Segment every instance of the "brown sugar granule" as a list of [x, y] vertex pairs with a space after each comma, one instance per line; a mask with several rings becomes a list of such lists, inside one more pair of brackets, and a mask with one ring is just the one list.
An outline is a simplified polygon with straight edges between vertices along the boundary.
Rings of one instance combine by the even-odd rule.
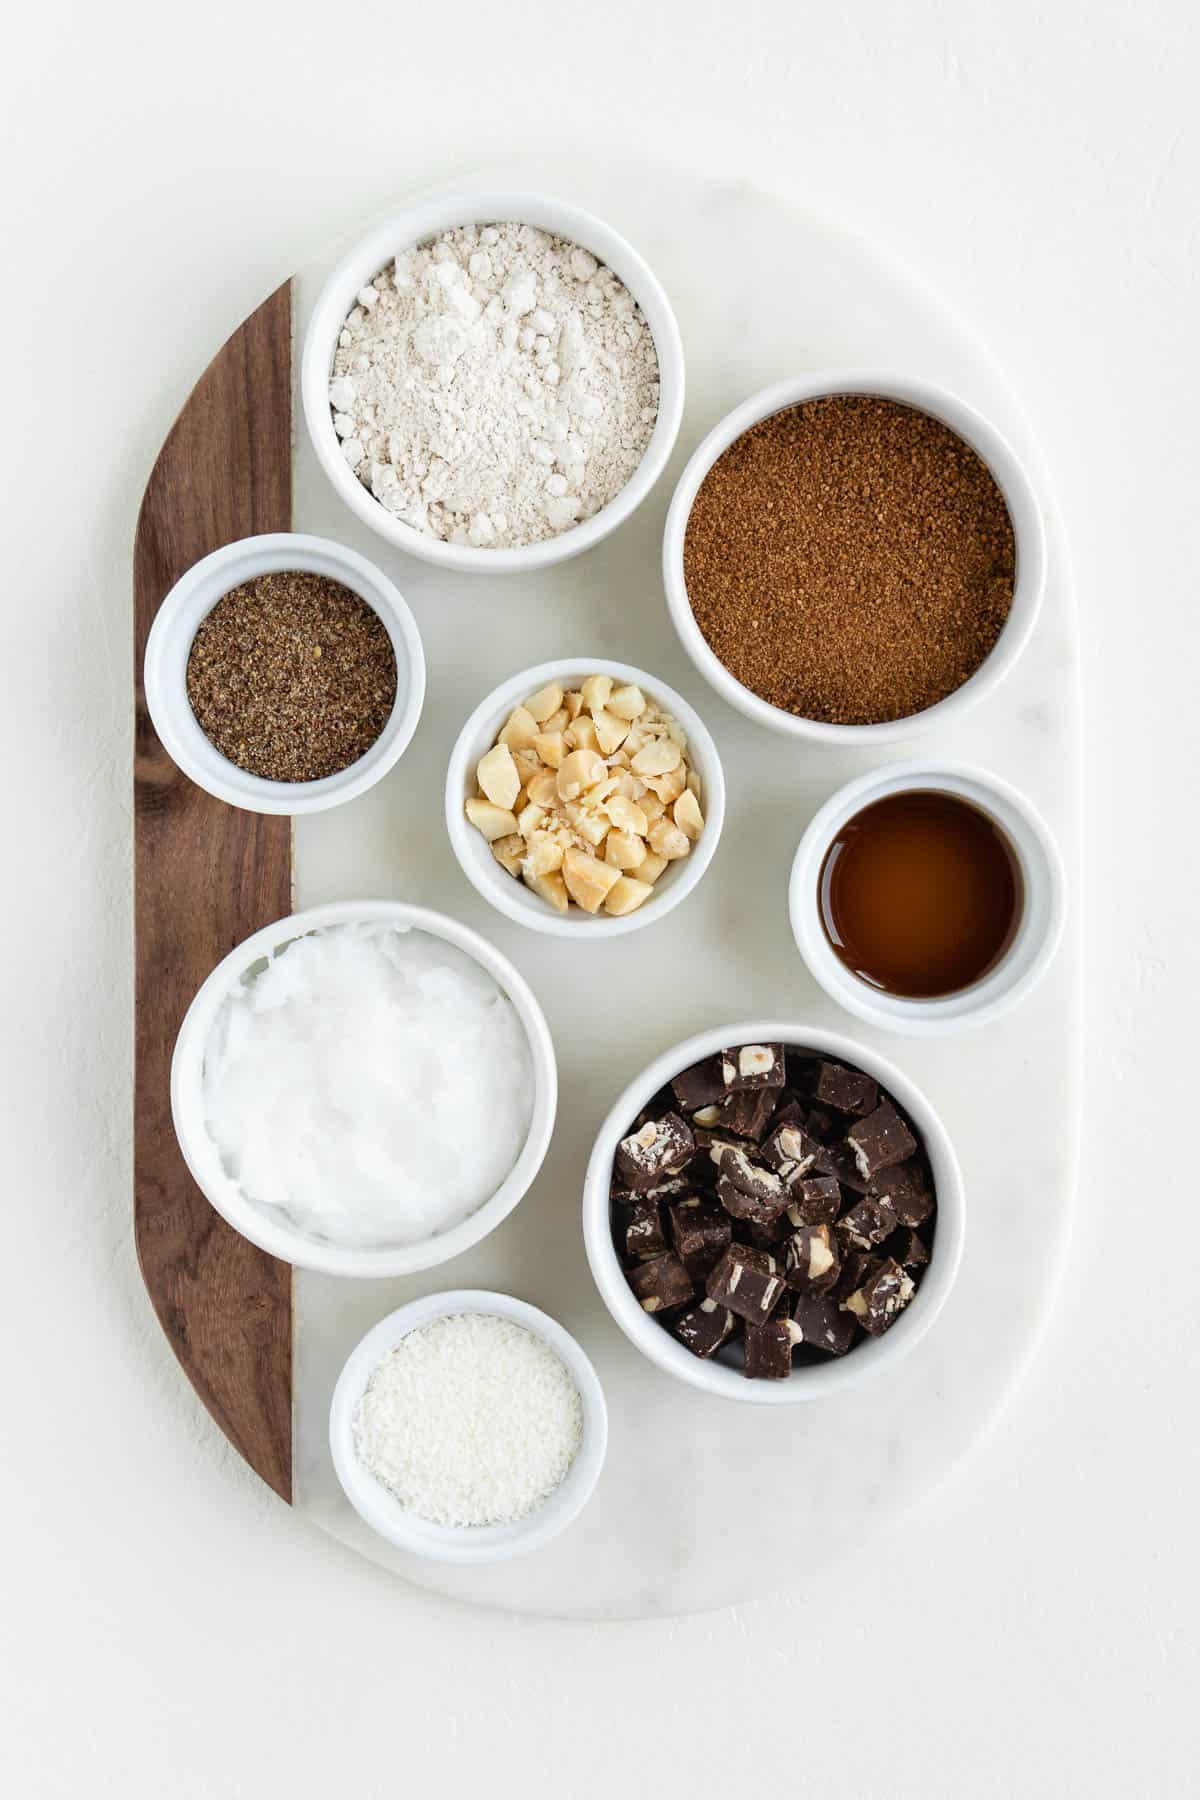
[[310, 571], [286, 571], [261, 575], [231, 590], [213, 608], [195, 633], [187, 668], [187, 692], [196, 719], [216, 749], [251, 775], [279, 781], [314, 781], [339, 772], [358, 760], [379, 737], [392, 711], [398, 686], [395, 655], [387, 629], [372, 608], [345, 585]]
[[684, 543], [684, 579], [696, 622], [714, 653], [736, 679], [772, 705], [813, 720], [856, 726], [908, 717], [947, 697], [975, 672], [997, 641], [1011, 608], [1015, 571], [1015, 538], [1004, 497], [985, 463], [954, 431], [925, 413], [887, 399], [841, 394], [797, 405], [757, 423], [731, 445], [709, 471], [693, 503]]

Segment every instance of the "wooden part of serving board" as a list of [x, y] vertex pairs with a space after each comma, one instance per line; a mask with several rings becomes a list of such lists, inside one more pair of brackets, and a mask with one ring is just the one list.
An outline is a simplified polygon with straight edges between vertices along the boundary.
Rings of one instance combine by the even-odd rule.
[[134, 547], [134, 653], [136, 708], [134, 779], [135, 975], [134, 1228], [142, 1276], [171, 1347], [206, 1407], [239, 1453], [284, 1500], [292, 1499], [292, 1270], [247, 1242], [213, 1211], [187, 1172], [170, 1119], [170, 1067], [175, 1038], [188, 1004], [215, 964], [244, 937], [291, 910], [292, 821], [240, 811], [211, 797], [182, 775], [160, 745], [146, 708], [142, 672], [147, 635], [163, 598], [183, 573], [209, 552], [243, 536], [290, 529], [292, 516], [291, 391], [291, 282], [283, 284], [226, 342], [190, 395], [163, 446], [145, 490]]

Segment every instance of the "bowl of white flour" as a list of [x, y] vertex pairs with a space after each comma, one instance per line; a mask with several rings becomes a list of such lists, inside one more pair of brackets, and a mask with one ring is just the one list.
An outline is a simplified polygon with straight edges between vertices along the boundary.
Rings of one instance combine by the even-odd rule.
[[684, 399], [684, 361], [679, 330], [665, 292], [639, 253], [604, 222], [569, 204], [531, 193], [481, 188], [439, 193], [382, 223], [351, 250], [331, 272], [308, 321], [301, 364], [301, 393], [306, 423], [316, 455], [338, 494], [358, 517], [390, 543], [429, 562], [472, 572], [526, 571], [570, 558], [605, 538], [634, 511], [664, 469], [678, 434]]
[[433, 1268], [477, 1243], [511, 1212], [537, 1176], [553, 1131], [557, 1088], [553, 1045], [540, 1006], [517, 970], [478, 934], [446, 916], [400, 902], [348, 902], [317, 907], [269, 925], [232, 950], [203, 983], [180, 1026], [172, 1065], [171, 1104], [176, 1135], [191, 1174], [214, 1208], [250, 1242], [295, 1265], [344, 1276], [395, 1276]]

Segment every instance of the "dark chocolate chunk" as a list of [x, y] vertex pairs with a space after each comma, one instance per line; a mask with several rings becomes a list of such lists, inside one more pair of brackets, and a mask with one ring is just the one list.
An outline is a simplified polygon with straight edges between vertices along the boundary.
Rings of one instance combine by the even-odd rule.
[[690, 1113], [723, 1099], [729, 1094], [736, 1069], [733, 1062], [726, 1053], [722, 1052], [699, 1062], [680, 1072], [672, 1081], [671, 1086], [677, 1102], [682, 1110]]
[[930, 1261], [929, 1248], [916, 1231], [908, 1228], [900, 1228], [884, 1247], [887, 1253], [903, 1266], [909, 1269], [923, 1267]]
[[867, 1332], [874, 1336], [880, 1336], [890, 1327], [911, 1299], [915, 1289], [914, 1281], [894, 1259], [888, 1258], [878, 1264], [857, 1289], [850, 1293], [842, 1303], [846, 1311], [852, 1314]]
[[878, 1085], [875, 1080], [860, 1070], [847, 1068], [836, 1063], [822, 1062], [819, 1066], [814, 1093], [816, 1101], [841, 1112], [864, 1117], [876, 1108], [878, 1101]]
[[801, 1344], [837, 1357], [850, 1350], [856, 1336], [857, 1326], [853, 1315], [843, 1310], [834, 1295], [799, 1294], [795, 1300], [792, 1316]]
[[745, 1331], [744, 1354], [744, 1374], [751, 1379], [784, 1379], [790, 1376], [791, 1370], [793, 1339], [792, 1322], [786, 1310], [761, 1322], [747, 1323]]
[[724, 1307], [706, 1298], [696, 1307], [676, 1317], [670, 1324], [671, 1331], [687, 1349], [700, 1358], [709, 1358], [732, 1336], [734, 1329], [734, 1315]]
[[831, 1290], [837, 1283], [841, 1269], [841, 1255], [834, 1228], [826, 1223], [802, 1226], [789, 1237], [785, 1246], [786, 1282], [795, 1291], [820, 1294]]
[[615, 1159], [615, 1167], [626, 1188], [635, 1191], [651, 1189], [665, 1177], [680, 1169], [692, 1156], [695, 1146], [691, 1127], [677, 1113], [667, 1113], [662, 1119], [648, 1121], [618, 1144]]
[[729, 1215], [720, 1207], [708, 1199], [693, 1196], [668, 1206], [671, 1236], [676, 1251], [694, 1281], [702, 1283], [731, 1241], [732, 1227]]
[[879, 1170], [907, 1160], [917, 1149], [916, 1141], [906, 1124], [889, 1100], [885, 1099], [865, 1118], [853, 1125], [847, 1133], [847, 1143], [855, 1159], [860, 1176], [869, 1181]]
[[935, 1210], [932, 1184], [920, 1158], [882, 1169], [869, 1183], [867, 1194], [872, 1199], [887, 1198], [900, 1224], [914, 1228], [925, 1223]]
[[827, 1176], [815, 1176], [797, 1180], [790, 1184], [787, 1217], [793, 1226], [822, 1223], [833, 1223], [841, 1210], [843, 1201], [842, 1190], [835, 1178]]
[[837, 1145], [821, 1147], [813, 1165], [812, 1173], [832, 1176], [843, 1186], [861, 1194], [867, 1191], [869, 1183], [860, 1173], [855, 1156], [845, 1142]]
[[843, 1120], [837, 1120], [827, 1106], [819, 1105], [810, 1107], [804, 1118], [806, 1126], [810, 1134], [823, 1144], [832, 1144], [841, 1140], [845, 1128]]
[[795, 1182], [810, 1172], [816, 1163], [821, 1147], [817, 1141], [811, 1138], [800, 1123], [795, 1118], [776, 1123], [763, 1146], [763, 1157], [786, 1183]]
[[890, 1203], [886, 1198], [872, 1199], [869, 1195], [859, 1198], [837, 1221], [838, 1232], [849, 1247], [859, 1250], [868, 1250], [882, 1243], [895, 1229], [898, 1221]]
[[769, 1252], [732, 1242], [709, 1276], [706, 1287], [708, 1297], [748, 1321], [761, 1321], [770, 1314], [785, 1289], [776, 1259]]
[[735, 1076], [727, 1085], [734, 1091], [761, 1087], [778, 1088], [783, 1087], [785, 1076], [784, 1048], [781, 1044], [753, 1044], [740, 1046], [724, 1053], [726, 1059], [735, 1065]]
[[669, 1252], [652, 1260], [640, 1263], [626, 1271], [626, 1281], [644, 1310], [649, 1313], [659, 1313], [685, 1304], [693, 1299], [696, 1291], [691, 1278], [681, 1260]]
[[744, 1150], [725, 1148], [720, 1157], [716, 1197], [732, 1217], [769, 1225], [781, 1216], [787, 1205], [788, 1195], [780, 1176], [772, 1170], [753, 1162]]
[[880, 1266], [883, 1258], [865, 1252], [851, 1251], [843, 1257], [841, 1274], [833, 1290], [834, 1297], [841, 1301], [862, 1286], [872, 1272]]
[[636, 1199], [630, 1207], [624, 1233], [624, 1247], [626, 1256], [631, 1260], [644, 1261], [664, 1254], [668, 1248], [660, 1206], [655, 1201]]
[[768, 1087], [744, 1089], [731, 1095], [717, 1110], [716, 1125], [718, 1129], [757, 1142], [761, 1141], [772, 1121], [778, 1098], [776, 1091]]
[[748, 1219], [740, 1223], [739, 1234], [756, 1247], [768, 1250], [774, 1250], [783, 1244], [795, 1228], [794, 1222], [790, 1220], [786, 1212], [767, 1224]]

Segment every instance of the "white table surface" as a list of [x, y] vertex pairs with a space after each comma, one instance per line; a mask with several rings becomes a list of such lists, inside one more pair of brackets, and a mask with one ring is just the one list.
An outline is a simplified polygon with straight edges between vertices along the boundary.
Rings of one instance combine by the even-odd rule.
[[[0, 159], [9, 430], [4, 437], [9, 879], [3, 1082], [8, 1157], [0, 1343], [5, 1367], [4, 1568], [0, 1631], [0, 1788], [20, 1796], [382, 1794], [688, 1794], [736, 1785], [754, 1729], [754, 1785], [871, 1796], [1188, 1793], [1195, 1784], [1196, 1339], [1187, 1290], [1194, 1183], [1179, 1148], [1192, 1107], [1196, 973], [1197, 540], [1196, 19], [1182, 0], [806, 6], [606, 8], [341, 6], [244, 0], [173, 25], [167, 9], [117, 0], [107, 8], [26, 9], [7, 25]], [[228, 1453], [181, 1378], [141, 1291], [130, 1240], [129, 555], [134, 508], [161, 438], [205, 357], [281, 275], [417, 177], [438, 178], [514, 143], [616, 145], [782, 190], [910, 260], [982, 332], [1023, 399], [1052, 468], [1076, 559], [1087, 675], [1089, 1016], [1083, 1183], [1069, 1279], [1037, 1368], [981, 1456], [858, 1567], [799, 1577], [790, 1594], [700, 1619], [640, 1625], [566, 1625], [477, 1613], [397, 1584], [281, 1510]]]

